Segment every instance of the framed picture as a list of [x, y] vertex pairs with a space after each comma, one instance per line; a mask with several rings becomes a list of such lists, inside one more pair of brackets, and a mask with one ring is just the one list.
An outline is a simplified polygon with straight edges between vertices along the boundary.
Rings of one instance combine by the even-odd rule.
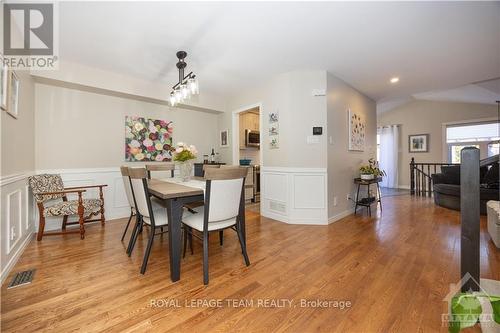
[[164, 120], [152, 119], [136, 116], [125, 116], [125, 161], [129, 162], [142, 161], [153, 161], [160, 162], [171, 161], [173, 145], [173, 122]]
[[229, 146], [228, 139], [228, 130], [226, 129], [227, 130], [220, 131], [220, 147], [227, 147]]
[[18, 119], [18, 107], [19, 97], [20, 83], [18, 78], [14, 71], [10, 71], [8, 86], [8, 90], [7, 113], [13, 117]]
[[275, 136], [279, 134], [279, 127], [278, 122], [274, 123], [270, 123], [269, 126], [269, 136]]
[[269, 113], [269, 124], [278, 122], [279, 118], [279, 116], [278, 112], [273, 112]]
[[8, 83], [8, 66], [4, 64], [2, 55], [0, 55], [0, 108], [6, 111], [7, 107], [7, 91]]
[[417, 134], [415, 135], [409, 135], [409, 153], [427, 152], [429, 151], [429, 134]]
[[269, 148], [272, 149], [278, 149], [279, 147], [279, 138], [278, 136], [274, 136], [269, 138]]
[[366, 125], [364, 119], [358, 114], [354, 112], [350, 109], [348, 109], [349, 125], [348, 123], [349, 133], [349, 145], [348, 149], [351, 151], [364, 151], [365, 147], [365, 137]]

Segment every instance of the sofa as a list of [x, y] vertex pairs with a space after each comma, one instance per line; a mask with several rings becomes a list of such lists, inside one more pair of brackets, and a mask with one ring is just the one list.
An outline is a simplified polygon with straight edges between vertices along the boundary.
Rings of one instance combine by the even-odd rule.
[[[453, 165], [449, 166], [441, 166], [441, 173], [431, 175], [433, 183], [434, 201], [437, 205], [455, 210], [460, 210], [460, 165]], [[487, 215], [487, 202], [490, 200], [499, 200], [499, 163], [493, 163], [492, 165], [480, 167], [480, 211], [482, 215]]]
[[487, 229], [493, 242], [497, 248], [500, 248], [500, 201], [488, 201], [487, 206]]

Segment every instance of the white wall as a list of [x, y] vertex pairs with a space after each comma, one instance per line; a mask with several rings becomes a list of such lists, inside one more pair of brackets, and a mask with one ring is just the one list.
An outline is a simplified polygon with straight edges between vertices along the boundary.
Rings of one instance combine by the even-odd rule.
[[[37, 83], [36, 87], [35, 142], [35, 163], [37, 173], [60, 173], [66, 186], [108, 184], [104, 191], [106, 218], [108, 220], [128, 216], [129, 211], [118, 166], [125, 164], [140, 166], [144, 163], [125, 163], [125, 131], [124, 127], [126, 114], [173, 121], [174, 125], [173, 139], [175, 143], [180, 141], [195, 145], [199, 150], [198, 161], [202, 161], [203, 153], [209, 153], [213, 147], [217, 148], [217, 115], [204, 112], [173, 108], [163, 105], [119, 97]], [[47, 220], [46, 230], [60, 228], [61, 218], [52, 218]], [[88, 191], [87, 196], [91, 197], [97, 195], [96, 191]]]
[[171, 108], [167, 106], [124, 98], [36, 83], [35, 143], [35, 164], [37, 170], [58, 169], [72, 169], [118, 167], [124, 163], [125, 157], [124, 145], [125, 141], [125, 116], [144, 116], [148, 118], [170, 120], [174, 122], [174, 130], [173, 135], [174, 143], [181, 141], [196, 145], [200, 153], [197, 160], [201, 161], [203, 153], [209, 153], [217, 144], [217, 115], [189, 110]]
[[[409, 168], [409, 164], [412, 157], [414, 157], [416, 162], [447, 162], [446, 157], [446, 151], [443, 151], [443, 145], [444, 141], [442, 129], [444, 123], [474, 120], [488, 118], [497, 118], [497, 112], [496, 106], [492, 105], [469, 103], [443, 102], [416, 100], [397, 107], [395, 109], [379, 114], [377, 121], [379, 126], [394, 125], [400, 125], [399, 174], [399, 186], [404, 187], [409, 187], [410, 183]], [[408, 136], [414, 134], [429, 134], [429, 152], [423, 153], [409, 153], [408, 148]]]
[[[328, 145], [328, 213], [331, 221], [339, 219], [353, 212], [353, 200], [347, 200], [347, 195], [354, 199], [354, 188], [353, 179], [359, 176], [359, 165], [367, 163], [368, 159], [376, 156], [376, 106], [375, 102], [332, 74], [328, 73], [327, 82], [328, 135], [333, 139]], [[364, 152], [348, 151], [348, 108], [364, 118], [366, 122], [366, 144]], [[338, 205], [334, 206], [335, 197]]]
[[[244, 91], [228, 99], [227, 108], [229, 112], [219, 115], [219, 128], [223, 129], [232, 127], [232, 111], [242, 109], [259, 103], [262, 117], [261, 147], [262, 153], [261, 168], [261, 214], [288, 223], [327, 224], [327, 193], [326, 188], [327, 168], [326, 139], [327, 135], [326, 120], [326, 96], [313, 96], [313, 90], [326, 90], [326, 71], [295, 71], [276, 76], [256, 87]], [[269, 112], [279, 112], [279, 149], [269, 149], [269, 129], [268, 118]], [[308, 145], [307, 137], [312, 135], [313, 126], [322, 126], [324, 135], [318, 137], [318, 143]], [[231, 163], [233, 159], [231, 147], [220, 151], [224, 162]]]
[[19, 114], [17, 120], [1, 110], [1, 143], [0, 198], [0, 257], [1, 279], [3, 281], [26, 245], [30, 240], [34, 230], [33, 211], [33, 201], [27, 185], [27, 177], [35, 171], [34, 156], [34, 83], [28, 72], [23, 71], [15, 71], [20, 81], [19, 108]]

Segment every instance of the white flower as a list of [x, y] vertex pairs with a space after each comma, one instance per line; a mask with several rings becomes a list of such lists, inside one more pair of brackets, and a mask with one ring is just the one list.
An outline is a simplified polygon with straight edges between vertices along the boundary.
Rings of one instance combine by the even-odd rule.
[[178, 147], [183, 147], [184, 145], [184, 143], [183, 142], [179, 142], [177, 143]]
[[184, 149], [180, 147], [176, 149], [176, 153], [181, 153], [183, 150]]

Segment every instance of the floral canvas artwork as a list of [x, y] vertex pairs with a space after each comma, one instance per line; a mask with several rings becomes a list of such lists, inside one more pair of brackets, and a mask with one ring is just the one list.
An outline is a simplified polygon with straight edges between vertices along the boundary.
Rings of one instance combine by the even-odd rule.
[[365, 136], [366, 126], [364, 121], [360, 115], [355, 113], [349, 109], [349, 150], [356, 151], [364, 151], [365, 145]]
[[171, 161], [172, 156], [171, 152], [173, 148], [172, 143], [173, 124], [171, 121], [157, 120], [133, 116], [126, 116], [125, 123], [125, 160], [130, 162], [139, 161]]

